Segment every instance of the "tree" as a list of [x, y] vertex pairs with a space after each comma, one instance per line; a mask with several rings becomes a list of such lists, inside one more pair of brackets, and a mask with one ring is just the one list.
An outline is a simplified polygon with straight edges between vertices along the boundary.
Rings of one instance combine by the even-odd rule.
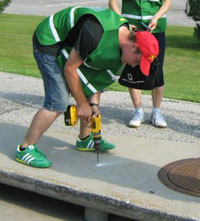
[[196, 23], [196, 27], [194, 27], [194, 36], [200, 39], [200, 0], [187, 0], [186, 7], [186, 11], [185, 9], [186, 14], [190, 17], [192, 17], [192, 18]]
[[9, 2], [10, 4], [11, 0], [0, 0], [0, 13], [3, 12], [4, 8], [9, 5]]

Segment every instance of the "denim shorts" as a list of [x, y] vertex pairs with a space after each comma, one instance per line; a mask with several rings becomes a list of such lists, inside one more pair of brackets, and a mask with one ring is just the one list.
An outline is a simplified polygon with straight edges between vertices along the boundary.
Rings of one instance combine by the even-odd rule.
[[63, 72], [59, 66], [56, 61], [56, 57], [51, 55], [46, 54], [42, 52], [35, 48], [33, 52], [37, 65], [41, 73], [44, 85], [45, 97], [43, 107], [49, 110], [59, 112], [65, 112], [69, 103], [69, 92]]

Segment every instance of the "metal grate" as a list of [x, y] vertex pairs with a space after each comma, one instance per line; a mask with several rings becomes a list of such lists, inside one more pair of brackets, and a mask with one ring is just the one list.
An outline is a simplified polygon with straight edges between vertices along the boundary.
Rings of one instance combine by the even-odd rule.
[[167, 186], [169, 188], [179, 192], [194, 196], [196, 196], [200, 197], [200, 158], [192, 158], [190, 159], [186, 159], [178, 161], [173, 162], [167, 165], [160, 169], [159, 173], [158, 171], [158, 176], [161, 182]]

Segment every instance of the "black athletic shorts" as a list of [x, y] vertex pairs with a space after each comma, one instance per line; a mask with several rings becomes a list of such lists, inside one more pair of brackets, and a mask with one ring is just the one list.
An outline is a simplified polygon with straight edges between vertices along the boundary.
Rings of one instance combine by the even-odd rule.
[[161, 32], [163, 33], [154, 33], [153, 35], [155, 36], [159, 43], [159, 49], [160, 51], [158, 56], [159, 64], [159, 70], [158, 75], [159, 73], [158, 81], [155, 81], [154, 89], [156, 87], [160, 87], [164, 85], [164, 81], [163, 66], [164, 62], [165, 50], [165, 44], [166, 46], [165, 37], [165, 32]]

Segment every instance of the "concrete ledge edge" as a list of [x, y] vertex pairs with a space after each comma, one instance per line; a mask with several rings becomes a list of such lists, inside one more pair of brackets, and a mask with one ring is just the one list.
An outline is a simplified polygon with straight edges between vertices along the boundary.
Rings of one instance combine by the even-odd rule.
[[1, 183], [19, 188], [37, 193], [43, 195], [54, 198], [64, 201], [82, 206], [91, 208], [105, 212], [117, 215], [128, 218], [135, 219], [143, 221], [148, 220], [155, 221], [159, 220], [166, 221], [194, 221], [197, 220], [190, 217], [184, 217], [166, 213], [161, 211], [155, 210], [139, 207], [125, 201], [116, 199], [109, 197], [99, 195], [94, 193], [86, 192], [74, 189], [70, 187], [45, 181], [31, 177], [21, 175], [16, 173], [12, 171], [1, 170], [0, 171], [0, 183]]

